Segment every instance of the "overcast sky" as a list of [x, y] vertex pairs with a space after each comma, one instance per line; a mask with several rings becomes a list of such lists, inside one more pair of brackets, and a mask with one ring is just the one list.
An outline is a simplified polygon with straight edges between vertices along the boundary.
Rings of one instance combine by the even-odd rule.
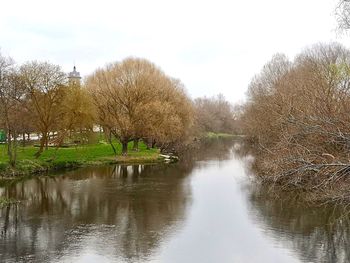
[[158, 65], [169, 75], [181, 79], [192, 97], [207, 96], [222, 93], [233, 103], [243, 100], [250, 80], [276, 52], [284, 53], [291, 59], [304, 48], [318, 42], [337, 41], [350, 48], [350, 37], [337, 37], [335, 31], [336, 23], [333, 13], [337, 0], [252, 0], [248, 1], [238, 0], [227, 1], [223, 0], [208, 1], [202, 0], [147, 0], [109, 1], [105, 0], [93, 1], [24, 1], [13, 0], [1, 2], [0, 29], [0, 45], [2, 54], [11, 56], [19, 63], [35, 59], [61, 65], [64, 71], [71, 71], [74, 62], [83, 77], [109, 62], [118, 61], [130, 56], [147, 58]]

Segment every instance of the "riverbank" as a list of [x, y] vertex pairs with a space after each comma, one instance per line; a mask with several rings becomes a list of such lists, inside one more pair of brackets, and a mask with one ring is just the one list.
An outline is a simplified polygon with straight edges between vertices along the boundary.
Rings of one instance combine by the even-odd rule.
[[335, 161], [327, 162], [326, 157], [330, 158], [327, 154], [320, 155], [314, 154], [313, 160], [303, 159], [297, 159], [295, 155], [291, 154], [283, 153], [279, 151], [274, 152], [257, 144], [252, 143], [251, 141], [245, 140], [242, 147], [236, 150], [239, 155], [243, 156], [250, 155], [255, 157], [250, 166], [253, 175], [255, 175], [256, 183], [267, 189], [269, 193], [277, 198], [281, 195], [289, 193], [305, 202], [316, 205], [333, 204], [350, 204], [350, 197], [349, 193], [350, 181], [348, 177], [350, 169], [350, 164], [345, 159], [344, 162]]
[[67, 148], [50, 148], [42, 153], [40, 157], [36, 159], [34, 155], [38, 148], [33, 146], [21, 147], [18, 148], [18, 160], [15, 170], [9, 164], [5, 145], [0, 145], [0, 177], [10, 177], [27, 175], [40, 173], [62, 169], [95, 165], [112, 164], [124, 164], [135, 163], [139, 164], [144, 163], [153, 163], [162, 162], [164, 158], [161, 157], [158, 149], [147, 149], [146, 145], [142, 143], [139, 144], [139, 151], [133, 151], [131, 142], [129, 146], [128, 156], [121, 156], [121, 146], [117, 144], [115, 146], [118, 154], [115, 156], [114, 152], [109, 144], [103, 142], [101, 143], [93, 144]]

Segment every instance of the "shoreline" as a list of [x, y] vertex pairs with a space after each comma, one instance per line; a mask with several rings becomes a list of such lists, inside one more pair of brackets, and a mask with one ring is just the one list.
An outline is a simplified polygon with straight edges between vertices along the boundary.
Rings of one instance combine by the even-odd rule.
[[119, 164], [123, 165], [144, 164], [154, 164], [165, 163], [165, 158], [158, 154], [159, 155], [149, 157], [149, 156], [142, 157], [126, 156], [119, 156], [115, 159], [109, 158], [92, 161], [79, 161], [79, 160], [72, 162], [70, 161], [57, 163], [52, 165], [44, 166], [36, 166], [28, 167], [29, 169], [25, 170], [11, 169], [9, 166], [8, 169], [0, 171], [0, 181], [4, 181], [18, 179], [22, 177], [38, 175], [38, 176], [43, 175], [47, 173], [63, 170], [80, 168], [86, 167]]
[[[44, 151], [42, 155], [37, 159], [34, 158], [34, 154], [37, 149], [32, 146], [23, 147], [19, 151], [19, 156], [16, 168], [12, 168], [6, 160], [0, 158], [0, 180], [11, 180], [31, 175], [43, 175], [46, 173], [57, 171], [84, 167], [117, 164], [148, 164], [167, 163], [177, 161], [179, 158], [172, 158], [169, 156], [162, 155], [158, 149], [147, 149], [146, 145], [141, 142], [138, 151], [133, 151], [131, 143], [128, 146], [128, 156], [119, 155], [114, 155], [110, 146], [105, 143], [100, 143], [72, 148], [64, 148], [54, 149], [54, 148]], [[222, 139], [240, 137], [239, 135], [220, 133], [208, 133], [198, 137], [199, 141], [204, 140]], [[120, 145], [115, 146], [117, 152], [121, 152]]]
[[109, 144], [103, 143], [95, 143], [97, 144], [85, 145], [77, 147], [67, 148], [49, 149], [43, 152], [39, 158], [35, 158], [34, 155], [37, 150], [35, 147], [31, 146], [23, 147], [18, 150], [18, 160], [15, 168], [12, 168], [6, 159], [5, 148], [2, 148], [2, 153], [0, 150], [0, 180], [6, 180], [13, 179], [29, 175], [39, 175], [60, 170], [91, 166], [96, 166], [112, 164], [131, 164], [160, 163], [165, 162], [165, 158], [161, 156], [159, 149], [147, 149], [147, 145], [140, 143], [138, 151], [132, 151], [132, 143], [128, 147], [128, 155], [124, 156], [120, 154], [121, 150], [119, 145], [114, 145], [118, 153], [116, 156]]

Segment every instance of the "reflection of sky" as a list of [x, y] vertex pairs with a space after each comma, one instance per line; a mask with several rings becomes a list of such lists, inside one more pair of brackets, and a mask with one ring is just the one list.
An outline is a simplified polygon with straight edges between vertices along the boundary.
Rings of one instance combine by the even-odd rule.
[[161, 253], [159, 258], [159, 262], [299, 262], [296, 255], [289, 250], [281, 247], [273, 240], [266, 237], [256, 225], [252, 224], [252, 221], [247, 212], [246, 201], [237, 182], [244, 173], [242, 162], [234, 161], [225, 161], [219, 164], [215, 163], [211, 163], [203, 169], [198, 169], [193, 172], [192, 183], [193, 204], [184, 228], [180, 233], [166, 242], [160, 249]]
[[[231, 153], [232, 159], [227, 155], [221, 155], [222, 158], [198, 162], [181, 171], [181, 165], [153, 166], [154, 170], [137, 167], [134, 171], [130, 165], [125, 169], [127, 177], [113, 176], [111, 167], [91, 169], [81, 170], [69, 172], [65, 176], [39, 179], [35, 178], [24, 182], [25, 188], [17, 183], [16, 193], [21, 194], [21, 189], [25, 189], [33, 204], [24, 202], [18, 211], [20, 222], [16, 233], [9, 231], [7, 239], [14, 238], [18, 247], [17, 254], [22, 249], [28, 249], [27, 254], [36, 253], [36, 261], [64, 262], [191, 262], [241, 262], [245, 263], [256, 262], [267, 262], [288, 263], [299, 262], [300, 252], [311, 247], [301, 248], [295, 246], [293, 238], [298, 234], [294, 232], [278, 232], [279, 226], [269, 217], [264, 218], [271, 224], [266, 228], [266, 223], [251, 212], [257, 211], [249, 202], [246, 177], [245, 163], [249, 158], [236, 159], [228, 146], [226, 151]], [[39, 207], [41, 195], [37, 187], [42, 185], [37, 182], [42, 182], [51, 203], [45, 208]], [[219, 150], [213, 145], [206, 147], [208, 157]], [[12, 248], [5, 238], [0, 239], [1, 248]], [[300, 241], [311, 241], [306, 237], [300, 236]], [[133, 176], [138, 169], [142, 176]], [[60, 200], [65, 201], [65, 205], [60, 206]], [[0, 223], [3, 223], [3, 213], [0, 218]], [[211, 159], [204, 156], [200, 160]], [[123, 172], [120, 166], [116, 171]], [[19, 236], [24, 240], [16, 240]], [[292, 236], [286, 238], [286, 233]], [[34, 252], [30, 249], [34, 246]]]
[[190, 202], [190, 195], [186, 175], [172, 167], [159, 165], [155, 166], [147, 165], [143, 166], [128, 166], [123, 169], [120, 165], [113, 171], [113, 166], [79, 169], [58, 177], [36, 177], [18, 183], [7, 188], [5, 193], [23, 200], [18, 207], [12, 206], [10, 210], [6, 208], [0, 210], [0, 261], [11, 259], [15, 261], [21, 258], [25, 260], [35, 259], [35, 262], [83, 262], [90, 256], [103, 262], [115, 261], [120, 262], [124, 259], [136, 260], [149, 256], [170, 230], [181, 227], [186, 207]]

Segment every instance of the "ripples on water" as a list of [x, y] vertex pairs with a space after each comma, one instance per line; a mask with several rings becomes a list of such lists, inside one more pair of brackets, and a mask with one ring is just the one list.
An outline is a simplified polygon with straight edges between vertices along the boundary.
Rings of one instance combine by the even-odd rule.
[[309, 206], [294, 196], [285, 194], [277, 198], [248, 180], [249, 170], [246, 166], [252, 162], [252, 157], [243, 152], [239, 141], [223, 140], [206, 142], [194, 152], [187, 153], [179, 163], [170, 165], [144, 165], [114, 166], [87, 168], [66, 172], [59, 176], [51, 176], [35, 177], [1, 187], [0, 191], [1, 195], [22, 200], [19, 205], [11, 205], [0, 210], [0, 262], [7, 262], [350, 262], [349, 247], [349, 218], [342, 207], [321, 207]]

